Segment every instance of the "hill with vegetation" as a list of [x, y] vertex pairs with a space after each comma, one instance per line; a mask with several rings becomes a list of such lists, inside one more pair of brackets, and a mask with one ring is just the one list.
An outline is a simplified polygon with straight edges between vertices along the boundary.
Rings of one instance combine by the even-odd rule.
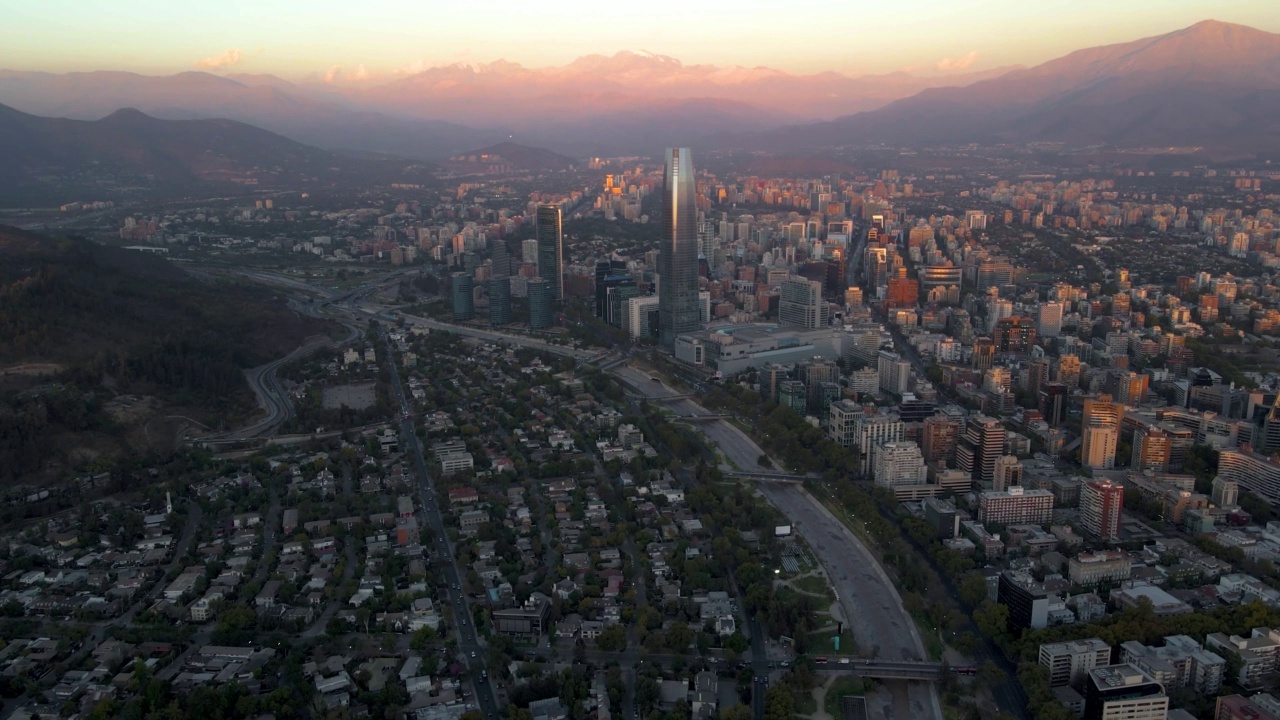
[[163, 257], [100, 245], [76, 238], [48, 238], [0, 225], [0, 482], [12, 483], [107, 462], [129, 452], [163, 447], [164, 424], [150, 421], [179, 412], [207, 424], [230, 423], [254, 413], [255, 401], [242, 371], [291, 352], [308, 337], [328, 331], [328, 323], [294, 313], [277, 293], [251, 285], [197, 280]]

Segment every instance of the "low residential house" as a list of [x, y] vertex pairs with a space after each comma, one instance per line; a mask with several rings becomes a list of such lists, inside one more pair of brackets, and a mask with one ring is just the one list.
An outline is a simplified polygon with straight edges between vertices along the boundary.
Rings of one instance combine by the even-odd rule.
[[567, 640], [576, 638], [580, 632], [584, 621], [580, 615], [574, 613], [565, 617], [556, 624], [555, 631], [555, 635], [557, 639]]
[[479, 502], [479, 496], [477, 490], [471, 487], [456, 487], [449, 489], [448, 494], [450, 503], [454, 505], [471, 505]]
[[568, 553], [563, 556], [563, 561], [566, 566], [572, 569], [580, 571], [585, 571], [591, 569], [591, 563], [590, 556], [586, 553]]
[[604, 622], [596, 620], [589, 620], [581, 622], [580, 633], [584, 640], [593, 641], [597, 639], [602, 633], [606, 626]]
[[556, 697], [531, 702], [528, 707], [529, 712], [534, 720], [567, 720], [568, 716], [568, 712], [561, 700], [557, 697]]
[[718, 710], [719, 679], [715, 672], [709, 671], [703, 671], [696, 674], [694, 678], [694, 688], [689, 695], [690, 707], [690, 717], [694, 720], [703, 720], [716, 717]]
[[462, 534], [469, 536], [473, 536], [477, 534], [481, 526], [489, 521], [489, 516], [488, 512], [481, 510], [473, 510], [464, 512], [459, 515], [459, 524]]
[[418, 598], [413, 601], [408, 617], [407, 622], [408, 631], [412, 632], [424, 627], [429, 627], [436, 630], [440, 627], [441, 619], [430, 598]]
[[233, 518], [233, 527], [236, 529], [256, 527], [261, 521], [261, 514], [256, 512], [236, 514]]
[[554, 584], [552, 588], [554, 594], [562, 600], [568, 601], [573, 593], [578, 591], [579, 587], [573, 580], [566, 578]]
[[282, 586], [282, 582], [277, 580], [269, 580], [264, 584], [262, 589], [257, 595], [254, 600], [255, 606], [261, 609], [268, 609], [276, 605], [277, 598]]
[[659, 689], [659, 707], [670, 712], [678, 703], [687, 702], [689, 690], [687, 680], [662, 680]]

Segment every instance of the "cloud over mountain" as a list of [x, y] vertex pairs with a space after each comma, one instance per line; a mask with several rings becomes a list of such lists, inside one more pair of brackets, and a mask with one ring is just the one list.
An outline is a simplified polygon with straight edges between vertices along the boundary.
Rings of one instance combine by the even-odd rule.
[[209, 70], [215, 70], [234, 66], [239, 64], [242, 58], [241, 50], [237, 48], [232, 48], [219, 55], [206, 57], [195, 62], [194, 65], [199, 68]]

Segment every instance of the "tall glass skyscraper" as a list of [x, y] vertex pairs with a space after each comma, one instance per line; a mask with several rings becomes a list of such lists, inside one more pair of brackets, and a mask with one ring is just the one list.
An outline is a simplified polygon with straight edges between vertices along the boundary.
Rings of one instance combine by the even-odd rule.
[[536, 278], [529, 281], [527, 286], [529, 315], [529, 326], [531, 330], [550, 328], [554, 323], [553, 296], [552, 284], [545, 278]]
[[474, 284], [472, 276], [465, 272], [453, 272], [451, 276], [451, 290], [453, 317], [455, 321], [471, 320], [474, 316], [473, 292]]
[[512, 309], [510, 285], [511, 281], [508, 276], [491, 278], [488, 282], [489, 300], [489, 317], [491, 325], [504, 325], [512, 322]]
[[660, 277], [659, 290], [659, 345], [667, 349], [673, 349], [676, 336], [699, 329], [698, 286], [697, 227], [696, 190], [691, 151], [687, 148], [669, 148], [666, 152], [666, 164], [664, 176], [662, 219], [662, 235], [658, 268]]
[[552, 295], [554, 299], [563, 299], [563, 256], [562, 213], [560, 207], [551, 205], [540, 205], [536, 212], [537, 268], [539, 277], [551, 283]]

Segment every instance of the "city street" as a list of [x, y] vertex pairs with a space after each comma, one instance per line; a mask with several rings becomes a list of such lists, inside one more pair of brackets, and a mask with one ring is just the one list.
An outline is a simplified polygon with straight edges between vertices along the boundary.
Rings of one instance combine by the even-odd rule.
[[[405, 395], [399, 376], [398, 364], [393, 361], [387, 363], [391, 370], [392, 389], [402, 414], [400, 429], [406, 452], [411, 453], [417, 478], [419, 511], [425, 520], [424, 526], [430, 528], [434, 541], [431, 549], [441, 561], [444, 581], [449, 587], [446, 598], [453, 611], [454, 627], [458, 637], [458, 649], [469, 669], [479, 709], [485, 718], [496, 718], [499, 708], [486, 664], [486, 649], [478, 637], [462, 584], [462, 576], [458, 568], [454, 549], [449, 541], [432, 482], [432, 477], [427, 468], [421, 443], [415, 434], [410, 414], [411, 407]], [[384, 347], [391, 353], [390, 341], [383, 332]]]

